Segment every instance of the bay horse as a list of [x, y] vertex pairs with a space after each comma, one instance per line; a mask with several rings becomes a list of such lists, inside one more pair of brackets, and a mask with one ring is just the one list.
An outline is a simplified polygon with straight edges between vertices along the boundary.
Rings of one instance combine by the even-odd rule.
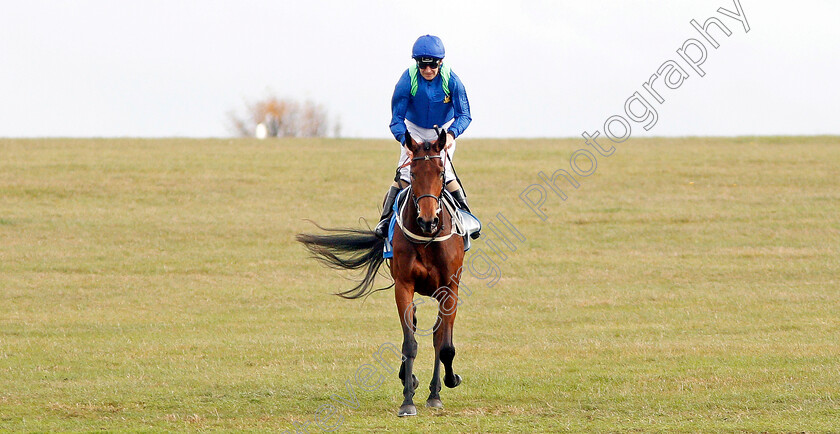
[[361, 281], [352, 289], [337, 293], [341, 297], [355, 299], [367, 296], [376, 291], [394, 287], [395, 299], [403, 334], [402, 354], [403, 358], [399, 374], [403, 387], [404, 400], [398, 411], [398, 417], [418, 414], [412, 398], [419, 383], [412, 370], [418, 347], [415, 335], [417, 324], [414, 294], [436, 298], [438, 302], [438, 311], [433, 334], [435, 361], [426, 407], [443, 408], [440, 396], [440, 366], [442, 361], [445, 371], [443, 383], [452, 389], [461, 383], [461, 377], [454, 373], [452, 364], [454, 359], [453, 329], [458, 301], [458, 289], [464, 256], [464, 241], [460, 233], [456, 233], [453, 217], [454, 209], [444, 203], [444, 178], [446, 133], [442, 130], [434, 142], [415, 142], [407, 132], [406, 143], [413, 156], [410, 162], [412, 179], [404, 206], [398, 209], [392, 244], [393, 257], [388, 264], [394, 284], [384, 288], [373, 289], [377, 272], [384, 261], [383, 250], [385, 241], [376, 237], [372, 230], [352, 229], [322, 229], [331, 233], [326, 235], [298, 234], [296, 239], [305, 245], [316, 259], [333, 268], [351, 270], [363, 270]]

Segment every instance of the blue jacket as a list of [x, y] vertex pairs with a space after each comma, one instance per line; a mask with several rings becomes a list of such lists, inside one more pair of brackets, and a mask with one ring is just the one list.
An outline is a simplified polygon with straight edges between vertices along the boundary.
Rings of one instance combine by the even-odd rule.
[[449, 84], [451, 101], [444, 102], [446, 96], [442, 87], [440, 73], [431, 81], [426, 80], [418, 73], [418, 89], [414, 97], [411, 96], [411, 81], [410, 74], [407, 69], [402, 75], [395, 87], [391, 103], [392, 109], [392, 116], [390, 128], [396, 140], [402, 144], [407, 130], [404, 120], [407, 119], [411, 122], [423, 128], [432, 128], [436, 125], [442, 126], [454, 117], [455, 120], [448, 130], [453, 133], [455, 138], [462, 134], [471, 122], [471, 118], [468, 99], [462, 82], [455, 73], [451, 72]]

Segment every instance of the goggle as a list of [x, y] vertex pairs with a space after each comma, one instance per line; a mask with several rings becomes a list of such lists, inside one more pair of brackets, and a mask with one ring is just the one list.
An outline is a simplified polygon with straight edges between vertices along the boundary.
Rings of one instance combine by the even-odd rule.
[[432, 68], [433, 69], [438, 68], [440, 65], [440, 60], [438, 59], [418, 59], [417, 62], [418, 68], [422, 70], [428, 67]]

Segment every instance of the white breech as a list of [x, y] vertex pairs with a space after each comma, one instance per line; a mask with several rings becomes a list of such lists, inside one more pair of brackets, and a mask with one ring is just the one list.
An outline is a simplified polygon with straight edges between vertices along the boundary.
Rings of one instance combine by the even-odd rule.
[[[407, 120], [404, 120], [409, 133], [415, 141], [434, 141], [438, 139], [438, 135], [433, 128], [423, 128], [418, 126]], [[452, 146], [446, 151], [447, 155], [445, 157], [441, 151], [441, 157], [446, 161], [444, 183], [448, 183], [456, 178], [452, 166], [451, 161], [454, 155], [456, 144], [453, 142]], [[410, 165], [399, 169], [400, 175], [400, 179], [410, 184]], [[400, 156], [397, 165], [398, 167], [408, 162], [407, 152], [405, 146], [400, 146]], [[446, 130], [454, 122], [454, 118], [441, 127]]]

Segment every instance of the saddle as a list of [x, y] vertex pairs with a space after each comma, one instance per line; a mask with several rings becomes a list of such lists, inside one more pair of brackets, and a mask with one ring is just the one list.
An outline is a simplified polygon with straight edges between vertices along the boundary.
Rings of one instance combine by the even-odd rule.
[[[481, 229], [481, 223], [475, 216], [468, 212], [458, 208], [457, 204], [454, 199], [448, 191], [444, 190], [442, 195], [443, 207], [449, 210], [455, 210], [454, 214], [450, 212], [453, 218], [451, 231], [452, 229], [455, 235], [461, 235], [464, 239], [464, 250], [467, 251], [471, 248], [471, 234]], [[410, 195], [411, 187], [409, 186], [398, 193], [398, 195], [394, 203], [392, 215], [390, 219], [387, 239], [384, 246], [383, 257], [389, 259], [393, 257], [392, 244], [395, 228], [399, 225], [397, 219], [401, 217], [401, 213], [407, 204]], [[444, 236], [439, 239], [429, 240], [429, 242], [442, 241], [449, 238], [449, 236]], [[427, 237], [417, 237], [420, 238], [429, 238]]]

